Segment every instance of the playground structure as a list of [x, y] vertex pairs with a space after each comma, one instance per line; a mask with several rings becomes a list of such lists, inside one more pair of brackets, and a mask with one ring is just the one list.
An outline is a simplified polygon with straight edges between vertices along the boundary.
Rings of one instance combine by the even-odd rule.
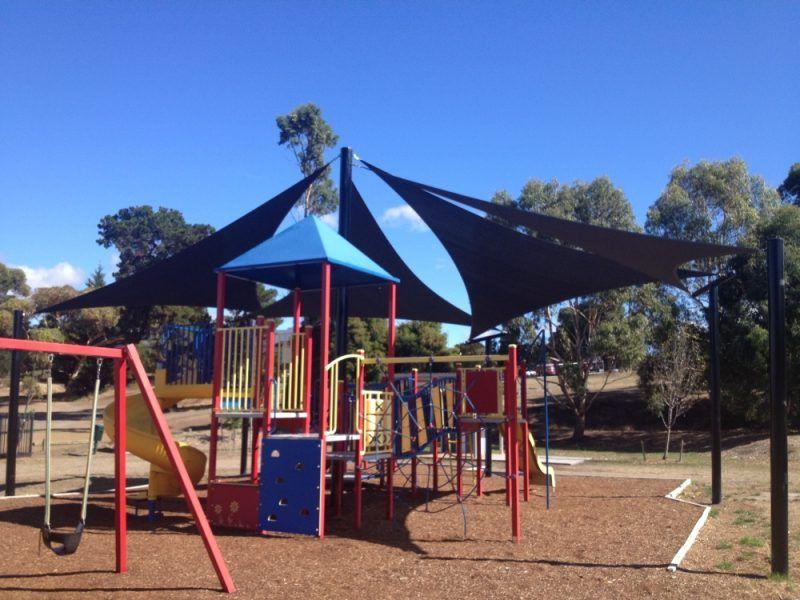
[[[409, 477], [411, 495], [419, 492], [421, 469], [426, 469], [431, 492], [450, 488], [459, 503], [472, 494], [481, 495], [484, 476], [491, 474], [493, 455], [490, 432], [499, 432], [505, 465], [505, 500], [510, 509], [512, 539], [521, 541], [520, 497], [529, 501], [531, 484], [545, 485], [548, 497], [556, 482], [546, 454], [542, 463], [528, 424], [525, 375], [514, 344], [503, 355], [395, 357], [395, 331], [400, 280], [381, 266], [399, 272], [398, 260], [378, 244], [370, 249], [382, 256], [380, 265], [351, 241], [344, 200], [356, 193], [348, 174], [341, 187], [340, 234], [311, 217], [275, 235], [283, 202], [287, 210], [318, 172], [223, 230], [148, 271], [65, 303], [61, 311], [93, 305], [207, 304], [209, 286], [196, 283], [216, 273], [216, 325], [170, 327], [162, 333], [163, 362], [152, 388], [134, 347], [100, 348], [0, 339], [0, 349], [75, 354], [115, 360], [115, 402], [104, 412], [106, 430], [115, 443], [116, 560], [118, 573], [126, 569], [125, 453], [127, 449], [151, 463], [147, 500], [184, 495], [224, 590], [234, 589], [208, 523], [258, 532], [283, 532], [325, 537], [326, 513], [343, 514], [346, 487], [351, 488], [353, 526], [362, 527], [362, 482], [378, 479], [386, 490], [386, 517], [394, 515], [395, 477]], [[474, 308], [472, 326], [500, 323], [504, 317], [580, 294], [649, 281], [679, 282], [675, 266], [695, 257], [734, 254], [731, 248], [662, 240], [663, 252], [655, 252], [648, 237], [581, 226], [535, 215], [494, 214], [566, 242], [555, 245], [497, 225], [464, 210], [462, 214], [432, 193], [484, 210], [483, 202], [394, 177], [364, 162], [399, 193], [442, 238], [463, 276]], [[204, 473], [207, 458], [201, 451], [173, 441], [162, 412], [185, 398], [211, 398], [207, 501], [204, 513], [194, 489]], [[225, 323], [225, 309], [244, 307], [243, 291], [256, 289], [253, 284], [267, 284], [290, 290], [293, 320], [291, 332], [277, 332], [274, 322]], [[384, 298], [389, 329], [385, 358], [345, 352], [348, 296], [362, 299], [360, 313], [375, 317], [379, 298]], [[236, 418], [252, 423], [250, 469], [242, 478], [218, 474], [217, 458], [221, 423]], [[783, 439], [783, 446], [774, 448], [773, 483], [785, 478], [785, 372], [774, 358], [786, 355], [777, 336], [773, 357], [773, 439]], [[245, 236], [247, 220], [263, 208], [261, 223], [272, 219], [273, 231], [256, 244], [250, 238], [243, 253], [231, 256], [232, 239]], [[524, 280], [548, 253], [557, 269], [570, 271], [569, 277], [550, 276], [540, 288], [509, 289]], [[786, 527], [773, 518], [774, 571], [785, 572]], [[771, 256], [771, 305], [783, 300], [777, 260]], [[126, 367], [130, 367], [142, 393], [125, 398]], [[785, 512], [786, 488], [773, 487], [774, 512]], [[719, 449], [716, 445], [713, 488], [718, 501]], [[492, 271], [505, 258], [491, 252], [510, 253], [520, 260], [505, 261], [502, 274]], [[336, 356], [331, 360], [332, 313], [336, 313]], [[432, 370], [437, 363], [452, 365], [452, 373], [437, 375]], [[422, 310], [406, 297], [406, 314]], [[478, 232], [485, 235], [480, 251], [473, 242]], [[780, 331], [783, 315], [776, 315], [773, 331]], [[351, 156], [347, 148], [341, 166], [349, 168]], [[196, 277], [184, 285], [177, 279], [186, 274]], [[509, 240], [513, 253], [497, 242]], [[506, 209], [490, 205], [487, 213]], [[616, 245], [607, 237], [619, 233]], [[645, 264], [642, 257], [658, 257]]]
[[[394, 479], [402, 464], [410, 464], [411, 493], [418, 491], [420, 464], [429, 469], [433, 492], [441, 490], [443, 474], [461, 501], [465, 496], [465, 471], [472, 472], [474, 493], [481, 496], [483, 476], [491, 473], [492, 455], [486, 432], [497, 428], [504, 445], [506, 498], [512, 513], [512, 537], [520, 540], [519, 511], [520, 480], [525, 501], [531, 482], [554, 485], [554, 473], [539, 461], [528, 426], [523, 369], [518, 365], [515, 345], [506, 354], [438, 357], [394, 357], [396, 280], [320, 221], [309, 217], [218, 269], [217, 323], [212, 334], [206, 326], [168, 328], [162, 335], [163, 368], [156, 372], [156, 392], [162, 403], [188, 397], [212, 398], [207, 514], [213, 524], [256, 531], [298, 533], [324, 537], [327, 491], [330, 487], [330, 507], [336, 516], [342, 515], [345, 481], [352, 482], [354, 527], [362, 524], [362, 482], [379, 478], [386, 486], [386, 518], [392, 518], [394, 510]], [[362, 351], [328, 360], [331, 289], [344, 282], [386, 287], [389, 330], [386, 358], [366, 357]], [[293, 329], [279, 332], [261, 317], [252, 325], [224, 324], [226, 283], [231, 276], [293, 287]], [[249, 419], [252, 423], [250, 470], [245, 476], [225, 477], [216, 472], [220, 422], [228, 419]], [[302, 325], [301, 293], [311, 289], [320, 292], [323, 311], [316, 341], [321, 350], [315, 357], [313, 327]], [[437, 377], [431, 372], [423, 386], [418, 367], [406, 375], [395, 375], [396, 367], [431, 366], [435, 363], [452, 363], [456, 373]], [[178, 488], [164, 484], [165, 470], [159, 464], [152, 468], [148, 498], [174, 494]], [[150, 435], [147, 457], [157, 456], [158, 440]], [[381, 371], [378, 381], [366, 382], [366, 367]], [[181, 456], [193, 457], [184, 447]], [[446, 473], [454, 461], [453, 475]]]

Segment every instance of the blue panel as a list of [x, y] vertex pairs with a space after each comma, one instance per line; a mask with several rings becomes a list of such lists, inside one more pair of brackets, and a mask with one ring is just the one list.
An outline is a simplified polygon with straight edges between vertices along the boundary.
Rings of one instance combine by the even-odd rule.
[[289, 438], [266, 436], [262, 443], [261, 480], [259, 495], [259, 527], [264, 531], [291, 533], [315, 536], [319, 535], [321, 448], [321, 441], [317, 437]]
[[286, 288], [318, 289], [322, 261], [333, 265], [332, 286], [372, 284], [398, 280], [331, 228], [315, 216], [311, 216], [284, 230], [223, 265], [218, 270], [240, 277]]

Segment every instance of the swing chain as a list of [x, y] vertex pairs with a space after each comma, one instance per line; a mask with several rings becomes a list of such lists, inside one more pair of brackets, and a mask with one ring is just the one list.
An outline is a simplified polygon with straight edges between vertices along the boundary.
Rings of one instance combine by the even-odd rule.
[[96, 375], [97, 379], [100, 379], [101, 375], [101, 370], [103, 362], [103, 358], [97, 358], [97, 368]]

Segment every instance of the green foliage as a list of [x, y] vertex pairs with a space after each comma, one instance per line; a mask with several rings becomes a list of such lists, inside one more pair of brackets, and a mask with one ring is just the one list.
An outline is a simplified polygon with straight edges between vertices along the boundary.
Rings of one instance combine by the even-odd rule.
[[[30, 329], [30, 337], [42, 341], [63, 342], [84, 345], [110, 346], [120, 342], [118, 326], [119, 309], [111, 307], [91, 308], [59, 313], [44, 313], [36, 327]], [[66, 355], [56, 355], [53, 367], [55, 380], [65, 383], [68, 392], [79, 394], [87, 393], [93, 386], [96, 371], [94, 361]], [[36, 310], [77, 297], [80, 293], [68, 285], [36, 289], [31, 298]], [[112, 375], [110, 361], [106, 361], [107, 365], [103, 373], [103, 382], [108, 384]], [[42, 366], [40, 356], [38, 366]]]
[[[543, 318], [548, 330], [551, 356], [562, 363], [558, 373], [558, 384], [562, 393], [554, 398], [570, 410], [575, 416], [574, 440], [583, 438], [586, 415], [597, 394], [590, 394], [588, 386], [589, 362], [602, 356], [608, 368], [629, 366], [636, 363], [643, 354], [646, 318], [641, 308], [648, 298], [636, 290], [624, 289], [578, 298], [535, 314], [524, 315], [505, 325], [515, 341], [523, 345], [528, 344], [535, 338], [537, 324]], [[623, 191], [615, 187], [607, 177], [599, 177], [588, 183], [579, 181], [569, 184], [562, 184], [555, 180], [546, 182], [534, 179], [527, 182], [516, 201], [505, 191], [497, 192], [491, 200], [496, 203], [584, 223], [634, 231], [638, 230], [632, 208]], [[527, 234], [548, 239], [535, 231], [524, 229]]]
[[[265, 311], [268, 306], [276, 301], [278, 291], [274, 288], [269, 287], [257, 282], [256, 287], [257, 298], [260, 305], [260, 309], [254, 311], [232, 310], [226, 310], [226, 316], [225, 318], [226, 326], [249, 324], [253, 320], [260, 316], [265, 316]], [[205, 317], [201, 317], [193, 323], [207, 322], [208, 317], [207, 312]], [[282, 319], [271, 319], [275, 321], [276, 325], [280, 325]]]
[[103, 266], [99, 264], [89, 277], [85, 283], [86, 289], [97, 289], [102, 287], [106, 285], [105, 273], [102, 267]]
[[366, 355], [370, 357], [386, 357], [388, 327], [386, 319], [350, 317], [348, 321], [348, 352], [355, 352], [359, 350], [364, 350]]
[[[210, 225], [186, 223], [181, 211], [160, 207], [156, 210], [148, 205], [125, 208], [112, 215], [104, 216], [98, 225], [99, 237], [97, 243], [106, 248], [115, 247], [120, 257], [116, 278], [123, 278], [164, 259], [196, 243], [215, 231]], [[155, 306], [146, 308], [128, 307], [121, 309], [119, 320], [119, 330], [126, 342], [136, 342], [148, 336], [166, 323], [183, 323], [204, 322], [209, 318], [204, 308]]]
[[800, 162], [799, 162], [792, 165], [786, 178], [782, 184], [778, 187], [778, 191], [784, 203], [791, 203], [800, 206]]
[[[702, 161], [691, 167], [685, 164], [675, 167], [664, 191], [648, 211], [645, 229], [649, 233], [670, 238], [730, 245], [738, 245], [747, 240], [752, 230], [762, 218], [767, 217], [775, 210], [779, 203], [778, 193], [767, 185], [762, 177], [750, 174], [744, 161], [739, 158], [733, 158], [727, 161], [713, 162]], [[704, 259], [694, 264], [695, 268], [708, 271], [719, 270], [725, 263], [724, 259]], [[704, 284], [698, 281], [697, 286]]]
[[[322, 115], [321, 109], [315, 103], [307, 103], [296, 108], [288, 114], [277, 117], [276, 122], [279, 132], [279, 145], [286, 145], [293, 153], [303, 175], [307, 176], [325, 164], [324, 153], [326, 149], [335, 147], [338, 141], [338, 137]], [[326, 214], [334, 211], [338, 205], [338, 196], [334, 185], [329, 176], [329, 167], [309, 189], [302, 200], [304, 216]]]
[[[432, 356], [443, 355], [447, 353], [446, 335], [442, 330], [441, 323], [422, 321], [407, 321], [397, 327], [396, 344], [396, 356]], [[404, 370], [404, 367], [398, 367], [398, 371]], [[437, 364], [437, 368], [445, 368], [442, 366]]]
[[97, 243], [106, 248], [115, 247], [119, 255], [118, 270], [113, 274], [115, 278], [122, 278], [164, 259], [203, 239], [215, 231], [210, 225], [187, 223], [180, 211], [161, 207], [155, 210], [149, 205], [127, 207], [102, 218], [98, 225], [99, 236]]
[[[729, 268], [736, 277], [720, 289], [721, 318], [720, 323], [721, 336], [724, 341], [721, 351], [721, 374], [723, 405], [732, 415], [747, 422], [765, 423], [768, 418], [768, 365], [769, 353], [766, 261], [763, 251], [754, 254], [735, 257], [729, 261]], [[800, 207], [793, 205], [783, 205], [756, 227], [749, 242], [753, 247], [764, 248], [769, 238], [781, 237], [785, 244], [786, 308], [787, 356], [788, 364], [796, 364], [800, 358]], [[789, 412], [796, 422], [798, 416], [798, 402], [800, 398], [800, 373], [795, 369], [789, 369]]]
[[10, 294], [14, 294], [22, 296], [26, 296], [31, 292], [26, 282], [26, 278], [25, 274], [21, 269], [8, 267], [4, 264], [0, 262], [0, 303]]
[[746, 547], [759, 548], [764, 547], [765, 544], [763, 539], [749, 536], [746, 536], [739, 539], [739, 544]]

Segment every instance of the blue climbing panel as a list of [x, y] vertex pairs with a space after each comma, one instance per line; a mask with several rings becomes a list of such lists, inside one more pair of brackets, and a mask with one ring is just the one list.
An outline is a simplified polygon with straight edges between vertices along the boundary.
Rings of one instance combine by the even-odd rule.
[[259, 524], [261, 530], [268, 531], [301, 534], [315, 536], [319, 535], [321, 459], [321, 442], [317, 436], [266, 436], [262, 442], [262, 453], [260, 487]]

